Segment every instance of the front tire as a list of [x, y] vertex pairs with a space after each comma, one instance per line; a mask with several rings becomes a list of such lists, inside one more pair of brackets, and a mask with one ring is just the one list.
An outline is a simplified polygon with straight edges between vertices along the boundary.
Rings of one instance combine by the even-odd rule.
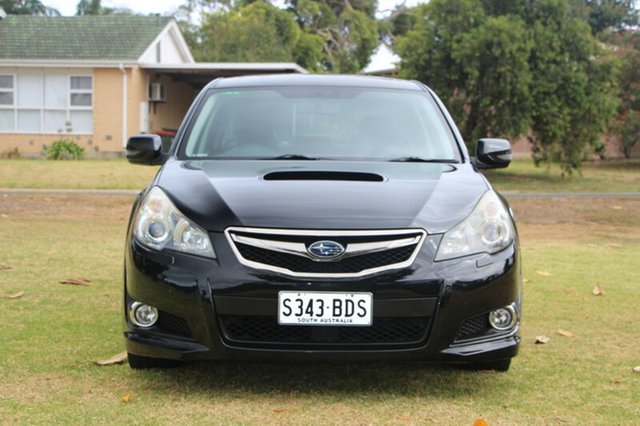
[[160, 369], [169, 368], [173, 368], [182, 365], [182, 361], [167, 359], [155, 358], [137, 355], [128, 353], [128, 363], [131, 369], [149, 369], [156, 368]]

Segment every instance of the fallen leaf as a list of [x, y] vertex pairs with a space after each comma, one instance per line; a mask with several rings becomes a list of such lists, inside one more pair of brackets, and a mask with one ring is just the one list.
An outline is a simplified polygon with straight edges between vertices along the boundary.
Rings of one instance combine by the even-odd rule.
[[8, 265], [0, 264], [0, 270], [8, 270], [13, 269], [12, 267]]
[[72, 285], [81, 286], [88, 286], [91, 281], [83, 278], [71, 278], [59, 282], [62, 284]]
[[94, 361], [95, 364], [102, 366], [106, 366], [118, 364], [121, 364], [126, 361], [127, 357], [127, 352], [122, 352], [107, 359]]
[[526, 278], [523, 278], [523, 283], [527, 283], [530, 282], [530, 279]]
[[273, 412], [276, 413], [281, 413], [286, 411], [286, 409], [284, 408], [277, 408], [273, 409]]
[[17, 299], [23, 297], [25, 293], [23, 292], [25, 291], [21, 291], [14, 294], [7, 296], [8, 299]]
[[132, 397], [131, 393], [127, 393], [121, 397], [122, 402], [127, 403], [131, 402], [132, 398]]
[[595, 296], [601, 296], [605, 294], [605, 292], [603, 288], [599, 285], [595, 285], [592, 290], [592, 294]]
[[472, 426], [488, 426], [488, 422], [482, 418], [478, 418], [473, 422]]
[[611, 243], [607, 244], [608, 247], [613, 248], [622, 248], [623, 246], [621, 244], [617, 243]]
[[640, 366], [637, 366], [633, 368], [633, 371], [636, 373], [640, 373]]
[[538, 275], [547, 277], [551, 276], [551, 273], [550, 273], [546, 271], [536, 271], [536, 272]]
[[560, 335], [567, 337], [574, 337], [574, 334], [569, 331], [562, 329], [558, 329], [557, 332]]
[[615, 205], [611, 207], [613, 210], [623, 210], [623, 206]]
[[617, 378], [619, 379], [614, 379], [611, 383], [616, 385], [621, 384], [625, 382], [625, 380], [623, 379]]
[[540, 335], [535, 337], [535, 344], [545, 344], [549, 342], [550, 340], [550, 338], [544, 335]]

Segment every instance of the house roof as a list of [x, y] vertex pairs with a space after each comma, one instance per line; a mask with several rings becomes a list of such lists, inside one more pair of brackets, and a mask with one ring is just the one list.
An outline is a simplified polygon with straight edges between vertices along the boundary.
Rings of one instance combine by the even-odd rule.
[[10, 15], [0, 21], [0, 59], [51, 60], [93, 60], [136, 61], [173, 18], [154, 16], [132, 16], [126, 15], [63, 17], [51, 17]]

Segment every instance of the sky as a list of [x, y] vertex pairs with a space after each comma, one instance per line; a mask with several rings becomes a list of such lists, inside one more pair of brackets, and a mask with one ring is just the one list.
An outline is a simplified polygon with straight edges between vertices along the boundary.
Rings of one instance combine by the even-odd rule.
[[[137, 12], [145, 14], [154, 13], [165, 14], [174, 12], [185, 1], [181, 0], [123, 0], [103, 0], [102, 5], [106, 7], [125, 7]], [[43, 0], [42, 3], [46, 5], [57, 9], [63, 16], [70, 16], [75, 14], [76, 10], [77, 0]], [[397, 4], [402, 3], [402, 0], [378, 0], [379, 8], [380, 11], [391, 9]], [[406, 0], [406, 6], [412, 6], [416, 4], [421, 0]]]

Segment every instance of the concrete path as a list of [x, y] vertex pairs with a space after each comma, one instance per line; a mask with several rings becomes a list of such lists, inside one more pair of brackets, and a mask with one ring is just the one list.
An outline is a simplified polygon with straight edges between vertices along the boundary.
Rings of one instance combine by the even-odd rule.
[[[113, 189], [41, 189], [19, 188], [0, 188], [0, 194], [29, 194], [33, 195], [37, 194], [50, 195], [86, 195], [109, 196], [134, 196], [141, 190]], [[570, 192], [548, 193], [526, 193], [515, 191], [499, 191], [506, 199], [525, 199], [548, 198], [640, 198], [640, 192], [620, 192], [600, 193], [586, 192], [574, 193]]]

